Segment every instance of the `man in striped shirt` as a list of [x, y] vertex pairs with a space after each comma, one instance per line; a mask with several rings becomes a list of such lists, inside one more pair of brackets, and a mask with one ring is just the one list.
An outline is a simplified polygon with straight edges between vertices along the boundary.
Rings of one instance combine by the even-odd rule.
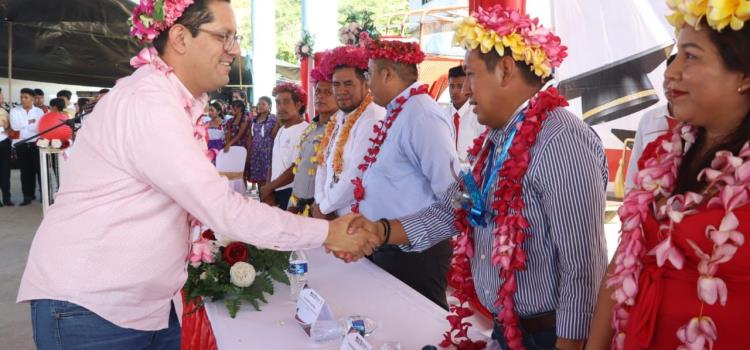
[[[568, 110], [557, 107], [548, 112], [528, 153], [530, 159], [528, 169], [522, 179], [521, 195], [525, 204], [522, 214], [530, 226], [525, 230], [526, 238], [521, 247], [526, 254], [525, 267], [516, 273], [517, 290], [513, 296], [523, 344], [527, 349], [581, 349], [588, 335], [598, 288], [606, 267], [606, 248], [603, 230], [603, 223], [608, 172], [602, 143], [593, 130]], [[481, 151], [496, 144], [498, 149], [509, 138], [510, 120], [527, 110], [529, 100], [539, 92], [548, 76], [538, 76], [523, 59], [516, 62], [508, 49], [503, 57], [493, 50], [487, 53], [473, 49], [466, 52], [465, 69], [468, 77], [466, 86], [471, 92], [470, 104], [474, 105], [480, 122], [491, 129]], [[360, 216], [351, 224], [350, 233], [365, 231], [377, 236], [385, 244], [398, 244], [404, 251], [420, 251], [459, 233], [454, 224], [456, 219], [452, 201], [462, 188], [455, 182], [437, 202], [415, 214], [395, 220], [372, 222]], [[483, 306], [496, 316], [504, 310], [497, 306], [498, 289], [503, 286], [500, 267], [493, 262], [497, 212], [492, 203], [501, 176], [489, 185], [489, 198], [484, 199], [484, 221], [488, 224], [473, 226], [473, 256], [470, 263], [476, 295]], [[511, 348], [503, 335], [503, 326], [496, 318], [494, 337], [504, 349]], [[482, 168], [482, 174], [488, 174], [488, 168]]]

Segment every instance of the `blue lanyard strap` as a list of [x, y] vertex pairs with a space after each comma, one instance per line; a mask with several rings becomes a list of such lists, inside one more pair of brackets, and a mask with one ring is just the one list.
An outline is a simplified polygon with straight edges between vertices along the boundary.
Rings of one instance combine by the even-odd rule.
[[493, 144], [488, 157], [488, 164], [485, 171], [484, 181], [481, 194], [471, 172], [465, 173], [463, 177], [464, 183], [471, 199], [471, 206], [465, 205], [464, 207], [469, 213], [469, 221], [472, 226], [486, 226], [485, 216], [486, 210], [486, 202], [489, 198], [489, 194], [490, 190], [497, 179], [500, 170], [507, 156], [517, 132], [517, 123], [523, 120], [523, 113], [519, 113], [513, 118], [508, 126], [510, 129], [503, 141], [499, 156], [496, 157], [497, 145]]

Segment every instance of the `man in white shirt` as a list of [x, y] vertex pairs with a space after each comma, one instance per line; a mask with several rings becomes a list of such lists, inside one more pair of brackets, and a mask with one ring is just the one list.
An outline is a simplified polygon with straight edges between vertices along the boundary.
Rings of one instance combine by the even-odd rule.
[[14, 130], [19, 131], [20, 135], [19, 140], [14, 140], [13, 144], [16, 149], [20, 166], [22, 191], [24, 199], [20, 206], [29, 205], [35, 197], [36, 189], [36, 184], [39, 179], [40, 173], [39, 152], [34, 139], [20, 145], [18, 141], [31, 137], [39, 133], [38, 124], [40, 119], [44, 114], [42, 110], [33, 106], [34, 96], [34, 91], [28, 88], [23, 88], [20, 93], [21, 105], [12, 109], [10, 113], [10, 127]]
[[2, 192], [2, 201], [0, 201], [0, 207], [7, 205], [8, 206], [12, 206], [14, 205], [11, 200], [10, 183], [10, 167], [11, 141], [9, 133], [10, 125], [8, 112], [3, 107], [5, 102], [2, 92], [2, 88], [0, 88], [0, 192]]
[[[379, 127], [388, 129], [373, 163], [368, 164], [361, 178], [359, 212], [370, 220], [398, 218], [418, 211], [435, 203], [454, 181], [452, 170], [457, 172], [458, 163], [456, 151], [451, 135], [451, 126], [440, 107], [427, 92], [427, 86], [419, 84], [417, 66], [425, 57], [418, 44], [386, 41], [375, 41], [367, 45], [369, 59], [369, 86], [376, 104], [386, 107], [387, 113], [384, 124]], [[443, 308], [448, 309], [446, 298], [447, 276], [452, 251], [449, 239], [447, 239], [422, 252], [403, 252], [396, 246], [385, 245], [372, 254], [372, 259], [376, 264]], [[371, 139], [380, 138], [371, 131]], [[375, 146], [375, 142], [370, 141], [367, 146]]]
[[306, 106], [306, 94], [299, 85], [292, 83], [281, 83], [274, 88], [273, 95], [276, 100], [278, 120], [281, 126], [275, 135], [272, 155], [271, 176], [266, 184], [262, 186], [260, 196], [262, 201], [270, 205], [275, 205], [286, 210], [292, 191], [292, 184], [294, 177], [292, 164], [298, 156], [299, 151], [296, 146], [300, 143], [302, 133], [309, 124], [302, 119]]
[[466, 74], [461, 66], [457, 66], [450, 69], [448, 73], [449, 93], [451, 101], [446, 110], [448, 120], [452, 121], [451, 129], [459, 159], [466, 162], [467, 156], [467, 150], [473, 145], [473, 141], [487, 128], [479, 123], [477, 116], [474, 112], [473, 107], [468, 101], [470, 95], [463, 87], [466, 78]]
[[385, 109], [372, 102], [366, 83], [367, 59], [366, 52], [361, 48], [342, 46], [330, 51], [321, 62], [320, 67], [332, 80], [334, 93], [339, 111], [334, 116], [321, 141], [320, 149], [323, 161], [316, 172], [315, 203], [312, 215], [317, 218], [332, 218], [350, 213], [354, 200], [352, 180], [361, 174], [360, 165], [370, 143], [368, 139], [372, 136], [373, 126], [385, 116]]

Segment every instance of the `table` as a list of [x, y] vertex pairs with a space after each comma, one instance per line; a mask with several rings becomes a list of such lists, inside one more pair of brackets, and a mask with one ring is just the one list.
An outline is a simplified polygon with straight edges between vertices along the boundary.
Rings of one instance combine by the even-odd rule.
[[[306, 251], [309, 263], [308, 284], [326, 299], [337, 319], [352, 315], [366, 315], [380, 322], [380, 326], [367, 339], [376, 350], [386, 341], [399, 341], [403, 350], [421, 349], [425, 344], [437, 345], [442, 339], [442, 335], [449, 327], [445, 318], [447, 312], [368, 260], [345, 264], [320, 249]], [[269, 303], [261, 306], [262, 312], [256, 312], [250, 305], [244, 306], [234, 319], [230, 318], [222, 302], [206, 303], [206, 311], [212, 326], [219, 350], [276, 349], [340, 349], [340, 343], [315, 344], [294, 320], [296, 303], [290, 300], [290, 287], [282, 284], [275, 284], [275, 294], [268, 298]], [[470, 336], [480, 338], [479, 330], [473, 331]]]

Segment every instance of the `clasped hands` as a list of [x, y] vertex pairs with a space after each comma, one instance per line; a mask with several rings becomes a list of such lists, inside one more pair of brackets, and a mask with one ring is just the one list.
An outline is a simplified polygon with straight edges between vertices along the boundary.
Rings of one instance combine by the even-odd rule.
[[329, 222], [329, 231], [324, 246], [327, 252], [331, 252], [337, 257], [347, 262], [356, 261], [367, 255], [371, 255], [373, 251], [385, 242], [384, 230], [381, 224], [371, 221], [359, 214], [349, 214], [338, 218]]

